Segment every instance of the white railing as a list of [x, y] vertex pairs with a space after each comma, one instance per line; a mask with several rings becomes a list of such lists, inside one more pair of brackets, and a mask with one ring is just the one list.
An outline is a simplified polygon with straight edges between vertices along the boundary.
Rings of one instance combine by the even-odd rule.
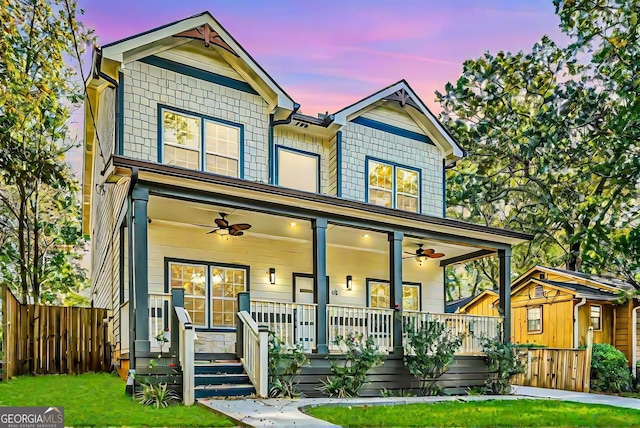
[[[171, 304], [171, 294], [167, 293], [149, 292], [149, 312], [149, 337], [151, 349], [154, 351], [164, 349], [168, 350], [169, 348], [168, 343], [170, 343], [170, 331], [164, 331], [169, 326], [170, 320], [169, 316]], [[168, 342], [162, 342], [157, 339], [163, 332]]]
[[251, 315], [258, 325], [265, 325], [271, 331], [287, 346], [295, 346], [300, 345], [305, 352], [312, 352], [316, 346], [316, 304], [311, 304], [289, 303], [252, 300], [250, 307]]
[[249, 313], [245, 311], [241, 311], [237, 313], [239, 321], [238, 328], [242, 328], [242, 355], [241, 360], [247, 375], [253, 384], [259, 397], [267, 397], [268, 393], [268, 332], [266, 326], [259, 327]]
[[383, 352], [391, 352], [393, 349], [393, 325], [392, 325], [394, 310], [388, 309], [361, 307], [354, 307], [334, 305], [327, 305], [328, 339], [328, 344], [330, 352], [340, 352], [340, 348], [334, 343], [336, 336], [346, 336], [352, 333], [357, 333], [363, 336], [365, 340], [371, 335], [374, 339], [379, 349]]
[[424, 323], [428, 321], [438, 321], [447, 325], [451, 335], [462, 335], [462, 344], [456, 355], [471, 354], [478, 354], [482, 352], [480, 341], [480, 337], [496, 338], [500, 338], [502, 317], [496, 316], [483, 316], [464, 314], [452, 314], [409, 312], [403, 312], [403, 328], [404, 334], [403, 345], [407, 347], [406, 331], [410, 328], [416, 330]]
[[196, 338], [189, 314], [183, 307], [174, 307], [179, 325], [179, 360], [182, 368], [183, 384], [183, 401], [184, 405], [192, 405], [195, 399], [194, 394], [195, 378], [194, 357], [195, 359], [194, 344]]

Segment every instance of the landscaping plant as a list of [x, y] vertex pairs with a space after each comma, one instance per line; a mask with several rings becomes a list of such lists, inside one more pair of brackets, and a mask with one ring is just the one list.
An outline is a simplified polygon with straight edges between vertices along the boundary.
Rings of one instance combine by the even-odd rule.
[[628, 360], [623, 353], [610, 344], [593, 344], [592, 351], [590, 388], [594, 391], [609, 392], [627, 392], [632, 390], [632, 377], [629, 368]]
[[155, 406], [156, 408], [165, 407], [172, 401], [177, 401], [181, 398], [172, 390], [169, 390], [166, 383], [162, 383], [158, 385], [142, 384], [142, 390], [136, 394], [137, 401], [141, 404], [149, 406]]
[[300, 392], [297, 386], [298, 383], [297, 376], [304, 365], [309, 363], [309, 359], [304, 352], [300, 344], [293, 348], [287, 348], [284, 344], [273, 332], [269, 332], [269, 348], [268, 352], [269, 356], [268, 367], [269, 389], [269, 396], [274, 398], [279, 397], [293, 398], [299, 396]]
[[339, 347], [343, 356], [346, 360], [344, 364], [331, 360], [331, 370], [334, 376], [322, 382], [322, 386], [318, 389], [328, 396], [342, 398], [359, 396], [360, 391], [365, 382], [367, 373], [370, 369], [379, 365], [384, 361], [384, 357], [377, 346], [373, 337], [369, 335], [365, 341], [360, 333], [352, 333], [346, 337], [340, 336], [336, 337], [333, 343]]
[[490, 338], [484, 337], [480, 338], [481, 347], [485, 355], [485, 359], [489, 372], [489, 377], [485, 382], [483, 388], [483, 393], [493, 395], [502, 395], [507, 394], [511, 391], [510, 380], [514, 375], [524, 373], [526, 366], [525, 362], [519, 358], [516, 345], [509, 343], [504, 343], [499, 336], [498, 338]]
[[425, 395], [437, 395], [441, 394], [441, 389], [437, 384], [437, 379], [449, 370], [454, 361], [454, 355], [456, 351], [462, 344], [462, 336], [452, 334], [446, 324], [436, 320], [432, 321], [427, 320], [417, 329], [409, 328], [407, 333], [408, 347], [405, 353], [404, 362], [410, 373], [418, 379], [420, 384], [420, 394]]

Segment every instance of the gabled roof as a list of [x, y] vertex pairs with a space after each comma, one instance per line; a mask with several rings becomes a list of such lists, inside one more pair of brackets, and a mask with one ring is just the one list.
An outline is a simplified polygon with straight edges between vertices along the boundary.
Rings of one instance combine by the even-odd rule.
[[403, 108], [413, 120], [435, 139], [434, 143], [440, 147], [448, 157], [455, 158], [460, 158], [466, 155], [464, 151], [456, 140], [446, 128], [428, 108], [425, 104], [416, 94], [406, 81], [403, 79], [338, 111], [334, 115], [334, 123], [343, 126], [352, 120], [365, 112], [373, 105], [387, 99], [399, 100]]
[[601, 290], [579, 284], [571, 283], [567, 283], [559, 281], [539, 280], [534, 281], [552, 285], [556, 287], [575, 292], [575, 298], [584, 298], [598, 300], [614, 301], [619, 299], [619, 292]]
[[[208, 11], [152, 29], [102, 46], [102, 57], [121, 63], [151, 55], [168, 48], [174, 47], [192, 40], [186, 37], [173, 37], [177, 35], [209, 26], [212, 31], [211, 36], [211, 43], [222, 48], [220, 53], [228, 58], [235, 56], [246, 63], [253, 74], [267, 86], [277, 97], [277, 107], [289, 110], [294, 110], [294, 101], [275, 81], [242, 47]], [[242, 70], [237, 70], [240, 74]]]
[[466, 308], [470, 306], [481, 298], [488, 295], [498, 298], [498, 293], [494, 290], [487, 289], [483, 291], [475, 296], [471, 296], [464, 298], [452, 301], [446, 303], [445, 312], [448, 313], [463, 312]]
[[[511, 295], [513, 295], [532, 282], [536, 284], [549, 286], [557, 289], [561, 289], [571, 294], [576, 298], [585, 298], [599, 300], [614, 301], [619, 298], [620, 293], [634, 288], [624, 281], [617, 279], [606, 278], [569, 270], [539, 266], [534, 266], [512, 283]], [[536, 272], [553, 273], [566, 278], [566, 281], [556, 280], [550, 280], [547, 278], [538, 278], [532, 275]]]

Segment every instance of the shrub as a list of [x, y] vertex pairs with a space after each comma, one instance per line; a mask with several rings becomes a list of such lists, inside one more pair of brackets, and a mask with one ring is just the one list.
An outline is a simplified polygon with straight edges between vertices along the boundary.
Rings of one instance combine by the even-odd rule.
[[379, 350], [372, 336], [363, 341], [361, 334], [353, 333], [345, 337], [337, 336], [334, 342], [340, 349], [346, 361], [343, 365], [335, 361], [331, 360], [331, 370], [334, 376], [326, 381], [322, 381], [322, 386], [318, 389], [330, 397], [337, 397], [341, 398], [358, 396], [362, 387], [365, 382], [367, 373], [370, 369], [379, 365], [383, 362], [384, 356]]
[[591, 390], [605, 392], [622, 392], [631, 391], [632, 387], [632, 377], [629, 368], [628, 361], [623, 353], [610, 344], [594, 344], [592, 350], [591, 373], [591, 379], [590, 386]]
[[300, 391], [297, 387], [298, 382], [297, 377], [303, 365], [307, 364], [310, 361], [299, 345], [294, 348], [286, 348], [284, 344], [273, 332], [269, 332], [269, 348], [268, 352], [269, 356], [268, 364], [269, 394], [270, 397], [283, 397], [292, 398], [300, 395]]
[[462, 335], [452, 335], [446, 324], [438, 321], [425, 321], [417, 331], [410, 327], [407, 334], [409, 350], [413, 353], [405, 352], [404, 362], [410, 373], [418, 379], [420, 384], [420, 394], [425, 395], [439, 395], [441, 391], [436, 382], [438, 378], [448, 370], [454, 361], [454, 355], [456, 351], [462, 344]]
[[499, 338], [493, 338], [481, 337], [480, 341], [482, 349], [485, 354], [485, 360], [487, 364], [489, 372], [489, 378], [484, 382], [483, 390], [483, 394], [500, 395], [508, 394], [511, 390], [509, 380], [516, 374], [524, 373], [527, 365], [519, 358], [516, 345], [509, 343], [505, 343]]
[[167, 407], [170, 401], [179, 400], [179, 396], [173, 391], [167, 389], [167, 383], [163, 383], [156, 386], [148, 384], [142, 384], [142, 390], [136, 394], [136, 400], [141, 404], [149, 406], [155, 406], [156, 408]]

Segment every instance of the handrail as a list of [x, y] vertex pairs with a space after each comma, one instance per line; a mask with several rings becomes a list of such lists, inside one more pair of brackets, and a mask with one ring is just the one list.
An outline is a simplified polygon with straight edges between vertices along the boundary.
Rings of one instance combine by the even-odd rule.
[[267, 397], [268, 393], [268, 330], [266, 326], [259, 326], [247, 311], [239, 311], [237, 314], [239, 321], [239, 328], [243, 328], [243, 350], [241, 360], [249, 378], [255, 387], [258, 397]]
[[182, 368], [183, 380], [183, 405], [193, 405], [195, 400], [194, 393], [194, 380], [195, 374], [194, 361], [195, 357], [194, 350], [194, 343], [196, 338], [189, 313], [182, 307], [174, 307], [179, 324], [179, 360]]

